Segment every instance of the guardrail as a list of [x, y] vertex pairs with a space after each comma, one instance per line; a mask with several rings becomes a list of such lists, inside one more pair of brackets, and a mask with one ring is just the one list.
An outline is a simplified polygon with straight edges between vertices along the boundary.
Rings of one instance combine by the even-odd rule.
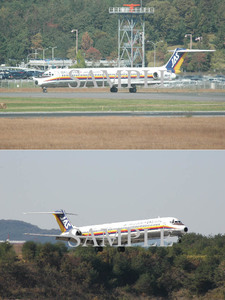
[[33, 80], [22, 79], [18, 80], [13, 79], [9, 80], [7, 80], [3, 79], [5, 80], [0, 80], [0, 88], [9, 88], [7, 89], [13, 88], [17, 89], [22, 88], [32, 88], [36, 87], [36, 86]]

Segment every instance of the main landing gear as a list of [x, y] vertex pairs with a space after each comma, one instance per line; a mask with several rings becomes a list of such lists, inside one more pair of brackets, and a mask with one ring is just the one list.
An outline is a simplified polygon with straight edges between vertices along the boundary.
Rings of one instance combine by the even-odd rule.
[[[136, 85], [133, 85], [130, 89], [129, 87], [129, 92], [132, 93], [136, 93], [137, 90]], [[119, 92], [118, 91], [118, 88], [116, 86], [112, 86], [110, 89], [110, 92], [115, 93]]]
[[42, 89], [43, 93], [47, 93], [47, 88], [46, 87], [42, 87]]
[[121, 247], [123, 246], [117, 248], [118, 252], [125, 252], [125, 247]]
[[[119, 247], [117, 247], [117, 251], [121, 253], [125, 252], [125, 247], [121, 246]], [[103, 247], [99, 246], [97, 247], [95, 247], [95, 251], [96, 253], [101, 252], [103, 251]]]
[[110, 89], [110, 92], [114, 93], [118, 92], [118, 88], [114, 86], [113, 85]]
[[132, 93], [136, 93], [137, 90], [135, 85], [133, 86], [130, 88], [129, 87], [129, 92]]
[[99, 246], [100, 247], [95, 247], [95, 249], [96, 253], [101, 252], [103, 251], [103, 247]]

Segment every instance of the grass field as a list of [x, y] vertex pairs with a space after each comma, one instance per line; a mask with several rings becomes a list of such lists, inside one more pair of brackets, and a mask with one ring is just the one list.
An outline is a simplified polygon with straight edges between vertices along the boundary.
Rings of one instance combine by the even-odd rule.
[[[5, 118], [0, 119], [0, 149], [225, 149], [225, 117], [164, 118], [128, 117], [79, 117], [50, 118], [46, 117], [44, 118]], [[0, 100], [0, 112], [40, 112], [109, 111], [178, 111], [190, 113], [196, 111], [225, 111], [225, 101], [197, 101], [157, 100], [151, 99], [147, 100], [139, 99], [132, 100], [104, 99], [78, 99], [74, 94], [74, 99], [68, 98], [52, 98], [45, 95], [46, 98], [35, 98], [23, 97], [19, 92], [15, 92], [15, 96], [11, 97], [4, 97], [2, 92]]]
[[43, 118], [0, 118], [0, 149], [225, 149], [225, 117], [197, 117], [189, 118], [185, 117], [169, 118], [133, 117], [78, 117], [50, 118], [47, 117]]
[[225, 110], [225, 102], [194, 101], [192, 102], [188, 101], [166, 100], [145, 100], [141, 99], [129, 100], [95, 99], [82, 99], [54, 98], [56, 99], [48, 98], [24, 98], [16, 96], [18, 97], [11, 98], [3, 97], [0, 99], [0, 103], [6, 104], [6, 109], [1, 109], [0, 111], [9, 112], [38, 112], [71, 111], [69, 112], [76, 111], [181, 111], [185, 112], [202, 111], [221, 111]]

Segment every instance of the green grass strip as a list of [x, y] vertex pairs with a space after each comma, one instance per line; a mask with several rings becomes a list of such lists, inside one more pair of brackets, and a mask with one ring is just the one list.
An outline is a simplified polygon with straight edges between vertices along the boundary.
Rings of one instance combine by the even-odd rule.
[[58, 111], [56, 112], [93, 111], [93, 112], [100, 111], [163, 111], [182, 111], [186, 112], [203, 111], [225, 111], [225, 102], [205, 101], [194, 101], [160, 100], [151, 100], [135, 99], [130, 100], [124, 99], [78, 99], [64, 98], [66, 99], [58, 98], [53, 99], [51, 98], [24, 98], [20, 97], [10, 98], [0, 98], [0, 103], [6, 104], [6, 108], [0, 110], [6, 112], [51, 112]]

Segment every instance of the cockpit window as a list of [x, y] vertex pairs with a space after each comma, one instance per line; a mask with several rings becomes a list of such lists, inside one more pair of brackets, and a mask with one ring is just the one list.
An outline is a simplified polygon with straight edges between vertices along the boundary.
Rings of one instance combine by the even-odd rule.
[[172, 224], [179, 225], [184, 225], [181, 221], [177, 220], [172, 220]]
[[175, 225], [184, 225], [181, 221], [177, 220], [172, 220], [172, 222], [171, 223]]

